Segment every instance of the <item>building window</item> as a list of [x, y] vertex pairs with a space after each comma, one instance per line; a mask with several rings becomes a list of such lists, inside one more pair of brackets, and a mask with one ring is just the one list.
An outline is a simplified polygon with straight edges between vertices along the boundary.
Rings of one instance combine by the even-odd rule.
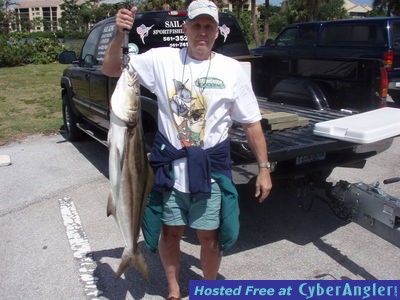
[[21, 31], [29, 31], [30, 27], [29, 9], [27, 8], [21, 8], [16, 10], [17, 14], [17, 21], [16, 19], [17, 24], [17, 28]]

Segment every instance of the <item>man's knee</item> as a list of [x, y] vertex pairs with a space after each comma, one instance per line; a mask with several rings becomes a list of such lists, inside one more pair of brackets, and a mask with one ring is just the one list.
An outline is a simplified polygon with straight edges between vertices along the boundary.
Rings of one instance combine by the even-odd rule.
[[212, 231], [198, 230], [197, 233], [199, 241], [202, 247], [204, 247], [210, 250], [217, 251], [218, 251], [218, 235], [216, 231]]
[[182, 237], [184, 230], [184, 226], [170, 226], [164, 225], [162, 231], [162, 235], [165, 240], [172, 241], [180, 241]]

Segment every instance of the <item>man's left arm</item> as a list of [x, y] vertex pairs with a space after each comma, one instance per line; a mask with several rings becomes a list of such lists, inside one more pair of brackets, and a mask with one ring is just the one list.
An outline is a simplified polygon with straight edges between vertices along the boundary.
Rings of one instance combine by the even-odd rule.
[[[268, 162], [268, 158], [267, 145], [264, 134], [262, 129], [261, 122], [257, 122], [248, 124], [243, 123], [242, 125], [247, 138], [247, 140], [252, 151], [257, 160], [259, 166], [264, 164]], [[267, 197], [271, 191], [272, 185], [269, 168], [263, 167], [259, 167], [259, 172], [257, 176], [256, 182], [255, 193], [255, 197], [259, 198], [260, 203], [264, 201]]]

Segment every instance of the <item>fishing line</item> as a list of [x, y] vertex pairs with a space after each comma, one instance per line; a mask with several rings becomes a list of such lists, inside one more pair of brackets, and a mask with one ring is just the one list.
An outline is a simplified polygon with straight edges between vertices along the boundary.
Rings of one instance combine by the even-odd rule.
[[[212, 54], [211, 51], [208, 60], [209, 61], [206, 74], [205, 80], [201, 86], [200, 89], [200, 93], [203, 94], [205, 88], [207, 83], [210, 69], [211, 65], [211, 58]], [[183, 66], [182, 77], [181, 83], [182, 83], [181, 89], [183, 89], [185, 84], [188, 82], [189, 78], [187, 79], [185, 83], [183, 83], [185, 72], [186, 65], [188, 54], [188, 48], [186, 48], [186, 52], [185, 54]], [[191, 73], [191, 78], [193, 82], [193, 80], [192, 71]], [[191, 72], [191, 67], [190, 70]]]

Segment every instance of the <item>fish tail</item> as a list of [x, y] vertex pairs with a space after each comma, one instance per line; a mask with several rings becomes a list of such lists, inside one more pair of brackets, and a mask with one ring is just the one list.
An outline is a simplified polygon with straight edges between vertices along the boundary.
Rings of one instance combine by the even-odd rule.
[[148, 270], [146, 262], [144, 257], [142, 253], [138, 247], [135, 251], [129, 250], [125, 248], [123, 253], [122, 255], [121, 262], [116, 273], [116, 276], [119, 277], [127, 270], [131, 267], [134, 267], [147, 281], [148, 279]]

